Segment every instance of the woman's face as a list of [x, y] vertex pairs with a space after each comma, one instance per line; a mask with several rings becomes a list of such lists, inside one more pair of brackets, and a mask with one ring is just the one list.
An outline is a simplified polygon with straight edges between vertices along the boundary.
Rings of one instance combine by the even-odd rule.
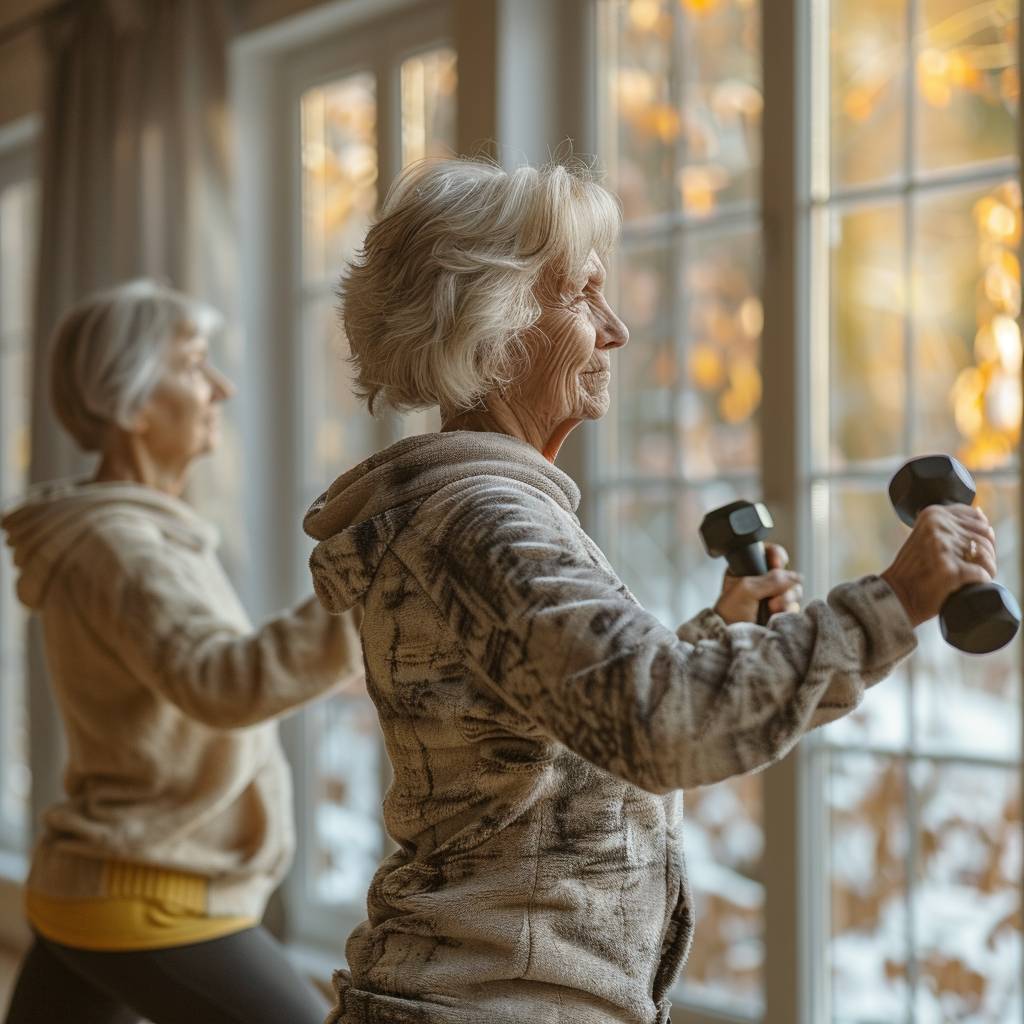
[[139, 414], [136, 433], [140, 435], [153, 457], [162, 464], [171, 465], [185, 464], [215, 448], [220, 438], [220, 403], [233, 394], [233, 385], [209, 362], [209, 341], [200, 334], [181, 333], [171, 342], [163, 374]]
[[516, 386], [517, 399], [537, 417], [556, 425], [571, 420], [589, 420], [601, 418], [609, 408], [610, 350], [626, 345], [629, 332], [604, 297], [605, 269], [597, 254], [592, 252], [580, 274], [561, 289], [542, 289], [538, 298], [542, 308], [540, 319], [526, 342], [530, 370]]

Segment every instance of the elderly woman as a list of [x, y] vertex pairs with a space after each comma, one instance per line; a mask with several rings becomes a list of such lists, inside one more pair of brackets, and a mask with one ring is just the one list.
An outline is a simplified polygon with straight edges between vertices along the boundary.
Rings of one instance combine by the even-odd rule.
[[57, 329], [52, 357], [52, 397], [61, 422], [84, 450], [101, 455], [93, 480], [51, 488], [2, 520], [20, 572], [18, 596], [41, 617], [51, 681], [67, 734], [66, 798], [46, 812], [27, 885], [27, 915], [36, 937], [17, 981], [7, 1024], [129, 1024], [145, 1017], [157, 1024], [320, 1024], [328, 1005], [295, 971], [259, 923], [267, 900], [289, 865], [294, 845], [289, 771], [278, 740], [276, 717], [359, 677], [358, 613], [330, 617], [313, 598], [254, 630], [217, 560], [215, 531], [180, 499], [193, 462], [218, 443], [220, 404], [232, 387], [210, 363], [207, 338], [218, 320], [211, 310], [159, 284], [142, 279], [94, 296], [70, 312]]
[[[346, 944], [349, 970], [336, 973], [337, 1006], [329, 1020], [349, 1024], [652, 1024], [669, 1020], [668, 994], [692, 942], [693, 914], [680, 844], [681, 791], [759, 769], [782, 757], [807, 730], [845, 714], [915, 646], [913, 627], [936, 613], [945, 596], [964, 583], [985, 580], [995, 571], [993, 536], [982, 513], [965, 507], [928, 511], [886, 572], [841, 585], [800, 613], [796, 577], [780, 566], [752, 581], [730, 579], [715, 605], [672, 632], [640, 606], [575, 518], [579, 490], [552, 463], [571, 429], [607, 412], [614, 357], [628, 333], [603, 294], [606, 257], [618, 230], [617, 203], [584, 173], [561, 166], [506, 172], [474, 161], [418, 166], [398, 182], [343, 284], [344, 321], [361, 390], [371, 406], [441, 406], [442, 432], [402, 440], [339, 478], [307, 514], [306, 530], [319, 541], [311, 562], [317, 594], [331, 611], [360, 607], [368, 688], [378, 710], [394, 772], [384, 817], [398, 848], [381, 866], [368, 893], [368, 914]], [[751, 624], [759, 597], [771, 597], [776, 614], [767, 628]], [[960, 556], [973, 538], [981, 565]]]

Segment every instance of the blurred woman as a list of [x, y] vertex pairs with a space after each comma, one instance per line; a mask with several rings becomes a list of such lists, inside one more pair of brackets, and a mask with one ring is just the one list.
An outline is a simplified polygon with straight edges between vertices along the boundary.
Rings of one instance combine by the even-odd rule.
[[152, 281], [138, 280], [93, 296], [71, 311], [57, 328], [51, 363], [52, 400], [60, 421], [83, 450], [100, 454], [98, 469], [90, 481], [52, 487], [3, 518], [14, 554], [20, 599], [41, 617], [51, 682], [67, 735], [66, 797], [45, 813], [27, 884], [26, 909], [36, 939], [21, 969], [7, 1017], [8, 1024], [71, 1021], [81, 1024], [128, 1024], [144, 1017], [157, 1024], [320, 1024], [326, 1005], [259, 924], [268, 898], [288, 868], [294, 848], [290, 775], [277, 735], [276, 718], [312, 699], [361, 680], [357, 613], [329, 616], [313, 598], [254, 630], [216, 557], [216, 531], [181, 499], [192, 465], [219, 442], [221, 405], [233, 388], [210, 362], [209, 338], [219, 319], [211, 309]]
[[[348, 971], [336, 972], [337, 1005], [329, 1020], [353, 1024], [664, 1024], [669, 1018], [669, 991], [686, 958], [695, 926], [680, 840], [681, 791], [759, 769], [782, 757], [807, 730], [846, 714], [915, 647], [913, 627], [935, 614], [950, 591], [996, 571], [992, 532], [980, 511], [964, 507], [928, 510], [886, 571], [840, 585], [799, 612], [799, 581], [777, 548], [766, 576], [727, 580], [714, 605], [673, 631], [640, 606], [576, 518], [580, 490], [553, 462], [570, 430], [607, 413], [616, 358], [629, 333], [604, 294], [606, 260], [619, 229], [617, 201], [581, 169], [523, 167], [512, 172], [468, 160], [416, 166], [395, 185], [342, 287], [344, 324], [366, 401], [402, 409], [440, 405], [443, 431], [402, 440], [341, 476], [309, 512], [305, 528], [319, 543], [311, 560], [316, 590], [329, 609], [362, 606], [367, 685], [379, 713], [395, 777], [385, 802], [385, 822], [398, 847], [376, 873], [368, 898], [369, 916], [347, 941]], [[752, 624], [762, 597], [776, 614], [767, 628]]]

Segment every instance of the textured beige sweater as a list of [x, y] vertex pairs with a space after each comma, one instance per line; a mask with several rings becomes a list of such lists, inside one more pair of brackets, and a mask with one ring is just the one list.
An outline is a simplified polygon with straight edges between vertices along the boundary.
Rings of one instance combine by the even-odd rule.
[[673, 632], [640, 607], [574, 516], [579, 494], [573, 482], [526, 444], [503, 435], [459, 432], [405, 439], [341, 477], [309, 512], [306, 530], [319, 541], [311, 562], [317, 593], [330, 609], [362, 604], [367, 685], [380, 717], [395, 776], [384, 803], [387, 828], [399, 846], [377, 872], [368, 897], [368, 918], [348, 939], [349, 970], [336, 973], [337, 1006], [329, 1020], [351, 1024], [643, 1024], [668, 1021], [670, 988], [686, 958], [694, 923], [680, 842], [681, 791], [763, 767], [785, 754], [808, 729], [846, 714], [915, 644], [910, 624], [890, 588], [876, 576], [841, 586], [800, 614], [778, 615], [768, 629], [746, 624], [728, 627], [710, 610]]
[[216, 557], [216, 532], [184, 503], [147, 487], [121, 483], [66, 486], [38, 496], [3, 519], [19, 573], [18, 597], [41, 616], [50, 678], [67, 734], [66, 799], [45, 813], [27, 885], [49, 899], [89, 899], [108, 895], [108, 861], [119, 860], [191, 872], [207, 878], [209, 915], [261, 917], [268, 896], [288, 867], [294, 844], [290, 774], [278, 740], [275, 717], [343, 684], [361, 681], [357, 613], [331, 617], [312, 599], [254, 631]]

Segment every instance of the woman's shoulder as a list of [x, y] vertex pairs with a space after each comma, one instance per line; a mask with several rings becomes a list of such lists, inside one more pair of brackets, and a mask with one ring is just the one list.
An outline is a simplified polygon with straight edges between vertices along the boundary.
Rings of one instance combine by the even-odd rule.
[[543, 487], [538, 486], [536, 480], [516, 479], [504, 474], [479, 473], [455, 481], [440, 489], [423, 502], [419, 510], [420, 517], [468, 515], [495, 522], [525, 516], [531, 517], [538, 527], [546, 525], [561, 530], [578, 526], [578, 520], [574, 512]]

